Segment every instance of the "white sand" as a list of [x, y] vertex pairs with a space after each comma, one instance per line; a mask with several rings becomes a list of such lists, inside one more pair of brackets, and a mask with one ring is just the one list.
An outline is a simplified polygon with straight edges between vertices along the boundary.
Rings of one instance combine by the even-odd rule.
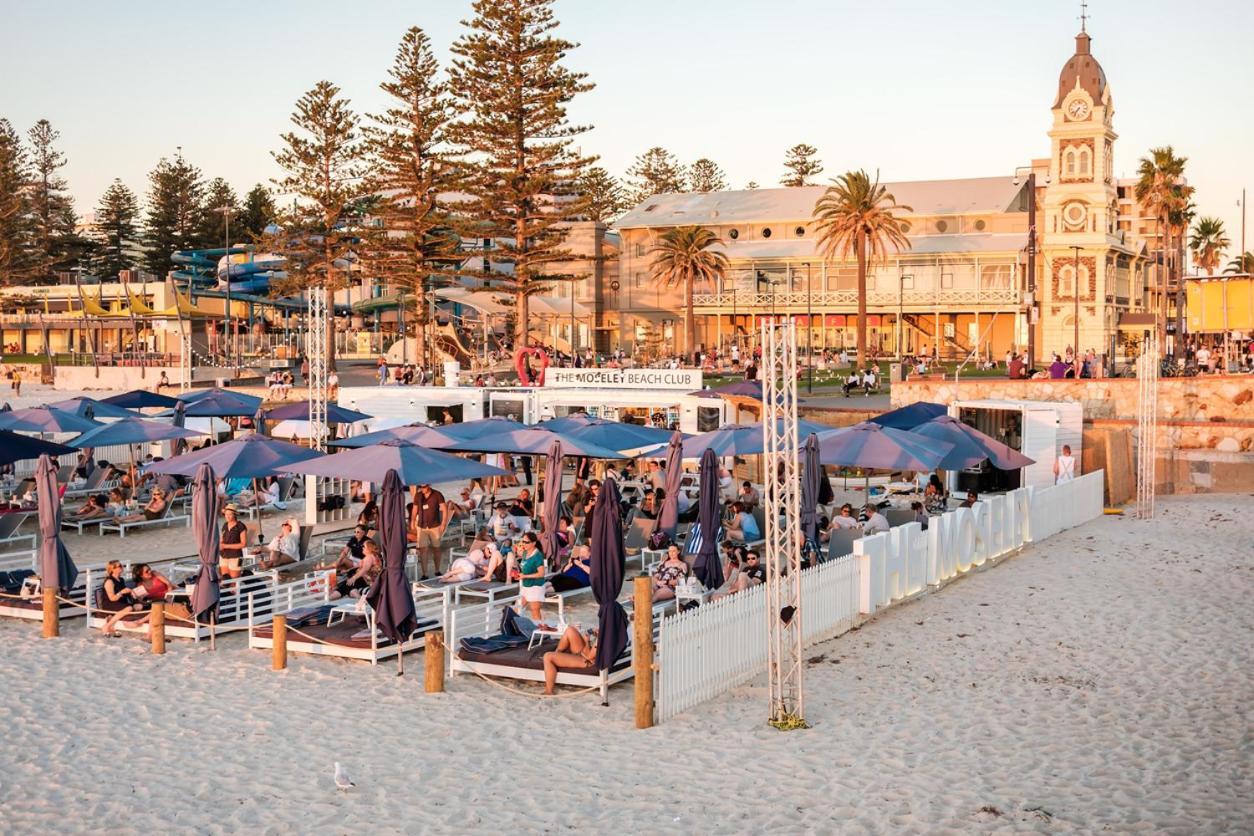
[[[357, 832], [601, 830], [607, 832], [955, 832], [986, 831], [1207, 833], [1247, 829], [1254, 809], [1251, 775], [1251, 502], [1247, 496], [1166, 499], [1154, 524], [1107, 517], [874, 620], [862, 629], [812, 649], [806, 680], [811, 731], [778, 733], [764, 725], [764, 686], [748, 686], [648, 732], [633, 730], [631, 686], [615, 688], [607, 709], [592, 694], [547, 701], [511, 694], [473, 678], [458, 677], [440, 697], [422, 693], [421, 654], [410, 655], [407, 676], [397, 679], [394, 669], [294, 655], [286, 673], [270, 672], [268, 652], [246, 650], [239, 635], [221, 641], [217, 653], [176, 640], [165, 657], [150, 656], [139, 639], [88, 638], [70, 621], [64, 638], [44, 642], [30, 623], [0, 623], [0, 700], [7, 720], [0, 755], [0, 831]], [[359, 786], [347, 795], [332, 788], [332, 761], [343, 762]]]

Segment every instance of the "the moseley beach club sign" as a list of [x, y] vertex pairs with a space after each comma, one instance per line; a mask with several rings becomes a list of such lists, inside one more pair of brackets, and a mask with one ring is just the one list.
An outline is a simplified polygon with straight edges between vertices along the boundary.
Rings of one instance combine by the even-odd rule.
[[703, 372], [699, 369], [651, 369], [643, 368], [621, 369], [599, 368], [550, 368], [546, 370], [545, 386], [561, 388], [661, 389], [676, 389], [694, 392], [703, 387]]

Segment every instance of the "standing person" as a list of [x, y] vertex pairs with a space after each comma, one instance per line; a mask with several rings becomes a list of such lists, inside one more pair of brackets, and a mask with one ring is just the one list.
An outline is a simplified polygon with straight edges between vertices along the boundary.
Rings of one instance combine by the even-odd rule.
[[300, 357], [299, 372], [302, 384], [308, 378], [309, 372], [309, 365], [307, 357], [302, 353]]
[[11, 388], [16, 396], [21, 396], [21, 391], [22, 377], [20, 367], [15, 366], [12, 372], [12, 379]]
[[380, 357], [377, 368], [378, 382], [379, 387], [387, 385], [389, 377], [389, 370], [386, 358]]
[[537, 535], [533, 532], [526, 532], [519, 540], [519, 552], [521, 556], [519, 570], [522, 588], [522, 597], [530, 612], [532, 620], [537, 624], [541, 623], [541, 604], [544, 597], [546, 569], [544, 556], [539, 547]]
[[223, 512], [225, 520], [221, 533], [220, 544], [220, 573], [225, 577], [237, 577], [240, 573], [243, 551], [247, 544], [247, 528], [237, 517], [237, 507], [233, 502], [226, 505]]
[[[422, 579], [437, 576], [441, 573], [442, 555], [441, 541], [447, 524], [448, 517], [446, 501], [443, 495], [428, 484], [421, 484], [418, 491], [414, 518]], [[429, 559], [433, 570], [428, 574], [427, 569]]]
[[1073, 481], [1076, 475], [1075, 470], [1076, 463], [1069, 445], [1064, 444], [1062, 448], [1062, 453], [1057, 457], [1053, 466], [1053, 470], [1055, 477], [1055, 484], [1061, 484]]

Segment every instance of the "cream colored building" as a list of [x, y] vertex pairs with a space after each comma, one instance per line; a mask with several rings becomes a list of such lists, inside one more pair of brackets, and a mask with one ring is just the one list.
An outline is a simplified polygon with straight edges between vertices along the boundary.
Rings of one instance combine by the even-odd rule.
[[[1113, 163], [1116, 141], [1113, 101], [1104, 71], [1090, 52], [1090, 37], [1083, 31], [1061, 72], [1051, 102], [1050, 155], [1021, 168], [980, 178], [888, 183], [888, 190], [908, 211], [910, 248], [873, 267], [867, 279], [868, 340], [880, 353], [937, 353], [948, 358], [979, 351], [1000, 359], [1008, 349], [1023, 349], [1034, 327], [1038, 360], [1073, 345], [1078, 314], [1080, 348], [1112, 352], [1121, 316], [1144, 309], [1147, 248], [1138, 206], [1121, 203]], [[667, 228], [702, 224], [718, 235], [731, 267], [718, 287], [698, 287], [695, 293], [698, 345], [727, 347], [733, 340], [752, 341], [761, 317], [790, 316], [798, 322], [800, 346], [835, 349], [854, 346], [857, 287], [855, 262], [831, 262], [819, 255], [812, 213], [823, 186], [653, 196], [631, 210], [614, 224], [621, 236], [618, 277], [603, 290], [603, 319], [612, 347], [682, 345], [682, 289], [662, 286], [651, 277], [652, 249]], [[1037, 250], [1035, 294], [1027, 285], [1029, 203], [1036, 200]], [[1027, 173], [1036, 174], [1036, 194], [1029, 194]]]

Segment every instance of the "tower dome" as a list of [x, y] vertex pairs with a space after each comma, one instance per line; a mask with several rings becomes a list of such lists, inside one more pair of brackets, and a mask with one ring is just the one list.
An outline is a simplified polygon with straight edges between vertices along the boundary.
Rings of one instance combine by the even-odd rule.
[[1060, 75], [1058, 93], [1053, 107], [1059, 107], [1068, 94], [1078, 86], [1089, 94], [1095, 104], [1100, 104], [1103, 100], [1107, 85], [1106, 76], [1101, 66], [1091, 53], [1091, 37], [1083, 30], [1076, 37], [1075, 53], [1064, 66]]

